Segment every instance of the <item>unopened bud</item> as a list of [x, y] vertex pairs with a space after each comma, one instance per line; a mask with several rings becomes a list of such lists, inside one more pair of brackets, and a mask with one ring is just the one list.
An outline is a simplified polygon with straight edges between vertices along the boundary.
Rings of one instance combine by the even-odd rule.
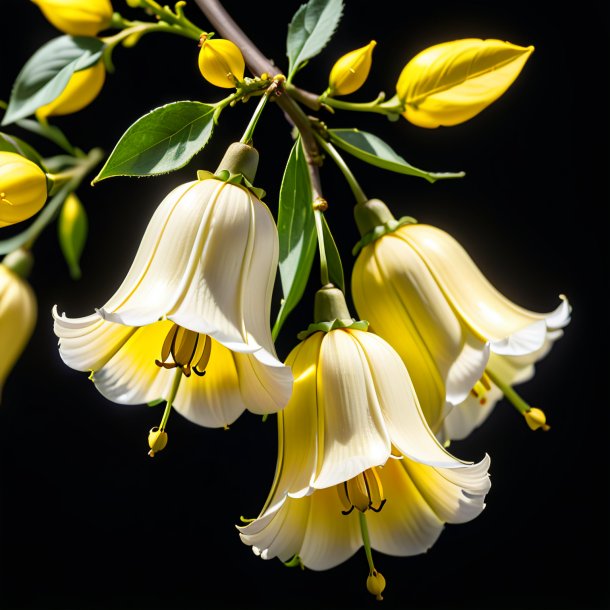
[[150, 430], [148, 438], [148, 442], [150, 449], [148, 455], [153, 458], [155, 454], [162, 450], [166, 447], [168, 438], [167, 434], [165, 430], [161, 430], [157, 427], [154, 427]]
[[74, 36], [86, 36], [93, 37], [109, 26], [112, 19], [113, 9], [110, 0], [32, 0], [37, 4], [48, 21], [62, 32]]
[[0, 227], [8, 226], [26, 220], [38, 212], [44, 204], [47, 198], [47, 179], [43, 170], [32, 161], [16, 153], [5, 151], [0, 151]]
[[548, 431], [550, 428], [550, 426], [546, 424], [546, 417], [543, 411], [537, 408], [532, 408], [527, 411], [524, 414], [525, 419], [528, 426], [533, 430], [540, 428], [544, 431]]
[[37, 109], [35, 114], [39, 120], [44, 122], [48, 116], [56, 116], [72, 114], [81, 110], [90, 104], [97, 96], [101, 90], [105, 81], [106, 72], [103, 60], [94, 65], [81, 71], [74, 72], [63, 91], [51, 102]]
[[239, 47], [229, 40], [223, 39], [208, 39], [202, 35], [202, 41], [198, 59], [198, 63], [201, 74], [207, 81], [216, 86], [224, 88], [233, 88], [244, 79], [245, 61]]
[[384, 590], [386, 585], [386, 581], [384, 577], [381, 573], [374, 569], [368, 575], [366, 585], [368, 590], [371, 594], [376, 596], [376, 599], [380, 601], [383, 600], [382, 593]]
[[368, 77], [371, 67], [373, 50], [376, 45], [376, 41], [372, 40], [368, 45], [352, 51], [341, 57], [334, 65], [330, 73], [328, 91], [328, 95], [346, 95], [354, 92], [362, 86]]

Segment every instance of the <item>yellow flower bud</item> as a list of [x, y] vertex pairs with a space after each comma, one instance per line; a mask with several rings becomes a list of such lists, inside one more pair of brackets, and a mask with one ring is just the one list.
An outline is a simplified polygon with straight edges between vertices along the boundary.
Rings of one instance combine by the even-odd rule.
[[37, 304], [35, 295], [29, 283], [10, 267], [14, 262], [16, 267], [27, 267], [27, 261], [19, 260], [24, 256], [32, 256], [27, 253], [17, 251], [6, 256], [0, 265], [0, 337], [2, 337], [2, 350], [0, 350], [0, 394], [7, 377], [29, 341], [35, 326], [37, 314]]
[[362, 86], [366, 80], [370, 71], [372, 60], [372, 52], [377, 43], [373, 39], [368, 45], [352, 51], [344, 55], [336, 62], [331, 70], [329, 78], [328, 95], [347, 95], [354, 92]]
[[242, 81], [244, 77], [245, 61], [239, 47], [229, 40], [223, 39], [206, 39], [204, 34], [202, 41], [198, 59], [198, 64], [202, 75], [207, 81], [216, 86], [224, 88], [234, 88], [238, 82]]
[[44, 204], [47, 198], [47, 182], [45, 174], [39, 166], [22, 156], [12, 152], [0, 151], [0, 227], [8, 226], [26, 220], [38, 212]]
[[164, 430], [160, 430], [158, 427], [154, 427], [150, 430], [148, 438], [148, 442], [150, 449], [148, 455], [153, 458], [155, 454], [164, 449], [167, 444], [168, 437], [166, 432]]
[[524, 417], [528, 426], [533, 430], [536, 430], [541, 427], [543, 431], [548, 431], [550, 428], [550, 426], [546, 424], [546, 417], [544, 413], [541, 409], [536, 408], [532, 408], [524, 413]]
[[71, 193], [66, 199], [61, 209], [58, 220], [58, 235], [61, 248], [73, 279], [80, 279], [81, 273], [79, 262], [86, 240], [88, 229], [88, 221], [86, 212], [82, 204], [75, 193]]
[[372, 594], [375, 595], [377, 600], [381, 601], [383, 598], [381, 594], [384, 590], [386, 585], [386, 581], [384, 577], [381, 573], [374, 569], [368, 574], [366, 586], [368, 591]]
[[93, 37], [110, 25], [113, 13], [113, 9], [110, 0], [32, 0], [40, 9], [49, 22], [62, 32], [74, 36], [88, 36]]
[[106, 75], [104, 63], [101, 61], [95, 65], [80, 71], [74, 73], [71, 77], [66, 87], [56, 99], [49, 103], [37, 109], [36, 116], [39, 120], [44, 122], [47, 117], [71, 114], [80, 111], [91, 103], [97, 96], [101, 90], [105, 81], [105, 75]]
[[418, 54], [407, 63], [400, 75], [396, 86], [397, 96], [405, 106], [403, 114], [408, 121], [421, 127], [434, 128], [441, 125], [452, 126], [472, 118], [500, 97], [516, 79], [533, 50], [534, 46], [524, 47], [493, 39], [484, 40], [471, 38], [442, 43], [428, 48]]

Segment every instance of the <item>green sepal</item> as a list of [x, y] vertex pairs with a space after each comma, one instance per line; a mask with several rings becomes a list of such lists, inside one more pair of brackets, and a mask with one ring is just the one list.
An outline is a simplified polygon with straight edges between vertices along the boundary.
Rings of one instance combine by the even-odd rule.
[[166, 401], [162, 398], [158, 398], [147, 403], [147, 406], [152, 407], [156, 406]]
[[299, 567], [304, 570], [304, 565], [299, 555], [295, 554], [292, 558], [287, 561], [283, 562], [282, 562], [285, 566], [290, 568]]
[[383, 236], [394, 231], [403, 226], [410, 224], [417, 224], [417, 220], [409, 216], [405, 216], [397, 220], [394, 219], [384, 224], [378, 226], [364, 235], [355, 245], [352, 250], [352, 254], [356, 256], [362, 248]]
[[367, 331], [369, 325], [368, 321], [352, 319], [350, 320], [338, 319], [310, 324], [307, 329], [298, 333], [297, 338], [302, 341], [312, 334], [319, 331], [326, 332], [337, 329], [353, 329]]
[[243, 186], [252, 192], [258, 199], [262, 200], [266, 195], [266, 191], [261, 188], [255, 187], [242, 173], [232, 174], [227, 170], [220, 170], [219, 172], [215, 173], [205, 170], [197, 170], [197, 178], [201, 181], [209, 179], [214, 179], [231, 184], [239, 185]]

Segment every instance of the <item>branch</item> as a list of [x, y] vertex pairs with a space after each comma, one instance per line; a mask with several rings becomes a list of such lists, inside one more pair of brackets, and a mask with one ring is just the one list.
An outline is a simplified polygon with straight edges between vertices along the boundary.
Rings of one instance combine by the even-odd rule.
[[[194, 0], [212, 26], [221, 36], [235, 43], [241, 50], [248, 67], [255, 76], [261, 76], [264, 72], [273, 77], [282, 71], [261, 52], [227, 12], [218, 0]], [[312, 185], [314, 200], [321, 197], [321, 191], [319, 171], [320, 152], [309, 120], [298, 104], [290, 96], [285, 94], [277, 98], [277, 102], [284, 112], [288, 121], [297, 128], [300, 134], [307, 159]]]

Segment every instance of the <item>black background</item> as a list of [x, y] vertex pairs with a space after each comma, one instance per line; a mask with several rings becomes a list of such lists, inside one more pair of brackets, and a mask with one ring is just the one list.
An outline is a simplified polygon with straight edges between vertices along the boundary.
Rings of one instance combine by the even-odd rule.
[[[535, 379], [517, 388], [529, 402], [544, 409], [552, 429], [533, 433], [506, 400], [499, 403], [491, 419], [468, 439], [451, 446], [458, 458], [477, 460], [490, 453], [492, 485], [485, 511], [471, 523], [448, 526], [428, 554], [400, 559], [376, 554], [376, 564], [388, 582], [382, 607], [365, 590], [367, 567], [363, 551], [332, 571], [320, 572], [286, 568], [277, 560], [264, 562], [239, 540], [235, 527], [240, 515], [255, 516], [265, 500], [276, 462], [275, 423], [246, 413], [227, 431], [197, 427], [175, 413], [169, 418], [169, 447], [154, 459], [147, 457], [147, 430], [160, 421], [162, 407], [120, 406], [104, 400], [84, 374], [68, 369], [59, 359], [50, 314], [53, 303], [72, 317], [88, 314], [108, 299], [128, 269], [150, 215], [170, 188], [193, 178], [196, 168], [214, 170], [227, 143], [239, 138], [254, 107], [250, 103], [225, 112], [210, 144], [187, 168], [162, 177], [111, 179], [77, 191], [88, 210], [91, 231], [82, 260], [83, 279], [71, 281], [57, 243], [56, 226], [49, 226], [35, 245], [36, 264], [30, 279], [39, 299], [39, 318], [33, 338], [6, 383], [0, 408], [0, 608], [5, 610], [277, 608], [534, 609], [594, 610], [609, 607], [608, 399], [607, 314], [608, 262], [608, 10], [591, 1], [573, 5], [486, 2], [380, 3], [350, 0], [334, 41], [296, 79], [298, 85], [321, 93], [332, 63], [345, 52], [377, 39], [369, 82], [349, 99], [366, 102], [383, 89], [391, 96], [397, 76], [408, 59], [428, 45], [464, 37], [497, 38], [536, 49], [507, 93], [476, 117], [457, 127], [428, 130], [378, 116], [341, 112], [323, 115], [330, 127], [356, 127], [376, 133], [415, 166], [434, 171], [465, 170], [466, 178], [430, 184], [421, 179], [396, 175], [347, 159], [369, 196], [384, 199], [397, 216], [407, 214], [447, 230], [461, 242], [490, 280], [510, 299], [535, 311], [550, 311], [564, 292], [573, 304], [573, 320], [548, 357], [539, 363]], [[197, 44], [179, 37], [152, 35], [130, 50], [118, 48], [114, 55], [116, 68], [95, 103], [77, 114], [54, 120], [78, 147], [111, 149], [130, 123], [153, 108], [175, 100], [215, 101], [226, 94], [203, 81], [197, 69]], [[59, 34], [28, 0], [2, 0], [0, 51], [0, 98], [7, 99], [18, 70], [42, 43]], [[246, 4], [233, 0], [224, 4], [264, 53], [285, 68], [285, 28], [300, 2]], [[269, 108], [260, 121], [254, 142], [262, 155], [256, 183], [267, 190], [267, 203], [275, 214], [282, 169], [291, 146], [290, 128], [276, 108]], [[338, 170], [329, 161], [322, 169], [323, 190], [331, 206], [326, 216], [339, 244], [348, 278], [357, 234], [351, 215], [352, 197]], [[306, 296], [286, 324], [276, 346], [283, 359], [296, 343], [296, 333], [309, 323], [316, 271]], [[44, 154], [56, 154], [54, 147], [12, 126], [4, 129], [27, 139]], [[186, 13], [204, 29], [211, 29], [191, 0]], [[125, 4], [115, 0], [115, 9], [131, 15]]]

